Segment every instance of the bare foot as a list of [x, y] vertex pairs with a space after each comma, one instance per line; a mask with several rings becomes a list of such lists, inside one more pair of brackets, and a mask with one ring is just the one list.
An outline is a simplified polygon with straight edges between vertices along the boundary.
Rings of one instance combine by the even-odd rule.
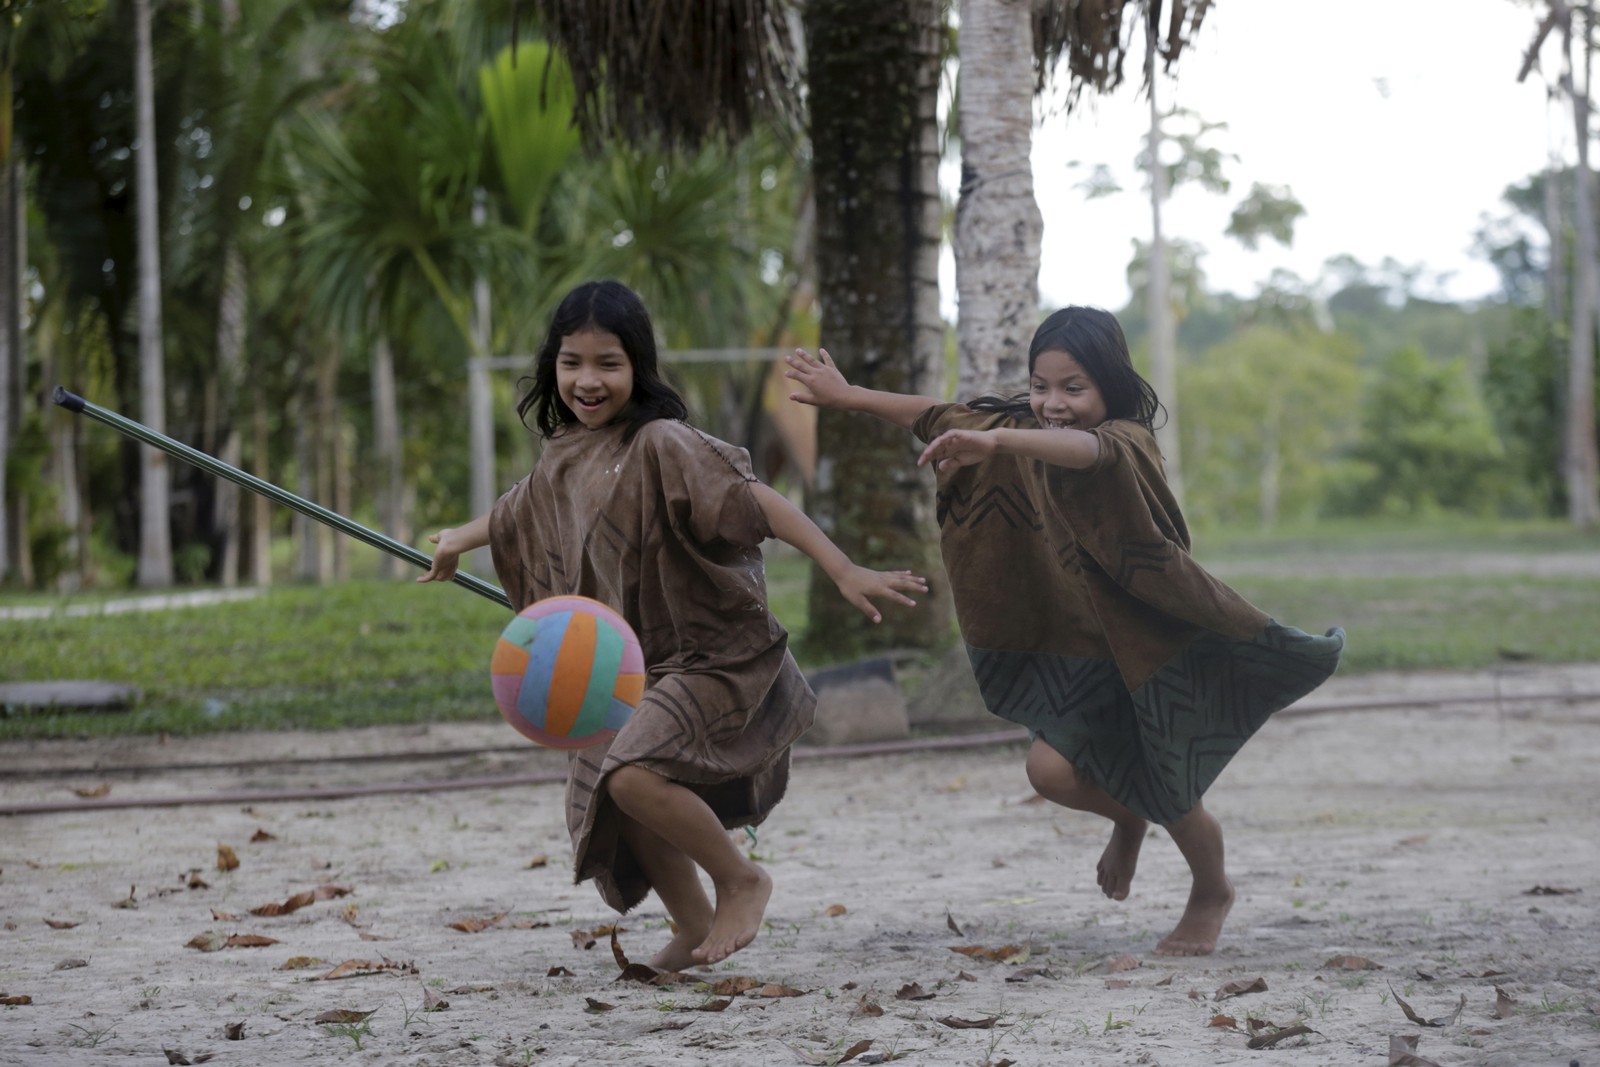
[[1204, 891], [1198, 886], [1192, 889], [1185, 911], [1175, 929], [1157, 945], [1153, 953], [1158, 956], [1181, 957], [1210, 955], [1214, 950], [1225, 920], [1236, 897], [1231, 883], [1225, 880], [1220, 892]]
[[1135, 824], [1114, 823], [1111, 837], [1097, 865], [1097, 882], [1106, 896], [1115, 900], [1124, 900], [1128, 895], [1143, 841], [1148, 828], [1148, 823], [1141, 819]]
[[690, 953], [695, 963], [716, 964], [751, 943], [756, 937], [772, 890], [772, 881], [763, 868], [751, 863], [749, 875], [732, 885], [715, 885], [716, 903], [711, 928], [704, 941]]
[[690, 930], [680, 927], [670, 942], [648, 961], [648, 966], [660, 972], [676, 972], [686, 970], [701, 963], [693, 955], [693, 949], [706, 939], [708, 928], [703, 927], [696, 930]]

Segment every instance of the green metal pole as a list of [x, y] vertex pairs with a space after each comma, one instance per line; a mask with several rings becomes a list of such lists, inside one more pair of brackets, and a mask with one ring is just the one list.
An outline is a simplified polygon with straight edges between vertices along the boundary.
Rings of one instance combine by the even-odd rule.
[[[164, 435], [57, 386], [53, 394], [54, 403], [70, 411], [86, 415], [127, 435], [283, 505], [365, 543], [426, 569], [432, 565], [431, 557], [413, 548]], [[458, 570], [453, 582], [509, 609], [510, 603], [502, 589]]]

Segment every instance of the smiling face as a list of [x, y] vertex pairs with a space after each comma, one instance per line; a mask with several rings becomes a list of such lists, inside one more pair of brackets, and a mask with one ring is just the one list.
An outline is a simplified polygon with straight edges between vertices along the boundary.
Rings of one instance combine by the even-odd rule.
[[607, 331], [587, 330], [562, 337], [556, 360], [556, 381], [558, 396], [584, 427], [593, 430], [610, 423], [625, 411], [632, 400], [634, 379], [632, 363], [619, 337]]
[[1040, 352], [1035, 361], [1030, 380], [1030, 406], [1041, 427], [1053, 428], [1068, 427], [1089, 431], [1104, 422], [1107, 416], [1107, 406], [1098, 386], [1074, 357], [1061, 350]]

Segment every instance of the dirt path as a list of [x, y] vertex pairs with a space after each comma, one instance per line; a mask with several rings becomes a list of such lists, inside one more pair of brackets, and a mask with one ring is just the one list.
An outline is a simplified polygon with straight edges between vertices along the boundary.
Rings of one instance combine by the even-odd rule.
[[[1247, 746], [1207, 799], [1226, 827], [1238, 900], [1216, 956], [1174, 962], [1149, 952], [1182, 910], [1186, 873], [1164, 834], [1151, 835], [1129, 901], [1107, 902], [1093, 884], [1105, 827], [1091, 818], [1030, 800], [1017, 747], [799, 763], [791, 793], [752, 843], [778, 883], [760, 940], [713, 971], [667, 987], [621, 981], [606, 935], [580, 936], [614, 920], [588, 886], [571, 886], [558, 786], [285, 803], [0, 817], [0, 994], [33, 1002], [0, 1009], [0, 1063], [16, 1064], [164, 1063], [163, 1049], [218, 1063], [773, 1065], [832, 1063], [866, 1040], [850, 1063], [1054, 1065], [1288, 1063], [1301, 1067], [1388, 1063], [1392, 1036], [1417, 1035], [1417, 1055], [1442, 1065], [1600, 1065], [1600, 787], [1600, 702], [1520, 698], [1517, 693], [1600, 691], [1600, 667], [1492, 674], [1338, 678], [1318, 696], [1353, 701], [1384, 692], [1481, 699], [1498, 683], [1506, 699], [1426, 708], [1280, 715]], [[388, 765], [286, 765], [128, 776], [28, 776], [30, 767], [245, 759], [362, 751], [409, 740], [393, 732], [277, 737], [274, 748], [239, 738], [165, 746], [57, 744], [0, 746], [0, 799], [48, 798], [102, 783], [141, 795], [380, 777]], [[531, 751], [416, 764], [406, 773], [459, 774], [544, 766], [547, 755]], [[620, 947], [642, 960], [667, 936], [654, 899], [621, 921]], [[1312, 1030], [1264, 1051], [1248, 1051], [1250, 1019]], [[350, 889], [275, 917], [250, 912], [321, 885]], [[422, 749], [496, 738], [450, 727], [408, 735]], [[235, 934], [266, 936], [273, 944], [203, 951]], [[380, 965], [348, 978], [320, 979], [351, 959]], [[712, 982], [754, 978], [757, 988], [723, 995]], [[372, 1013], [354, 1023], [317, 1022], [333, 1010]], [[219, 843], [238, 855], [237, 869], [217, 870]], [[471, 920], [497, 920], [477, 934], [450, 927]], [[1441, 1026], [1408, 1021], [1400, 1001]]]

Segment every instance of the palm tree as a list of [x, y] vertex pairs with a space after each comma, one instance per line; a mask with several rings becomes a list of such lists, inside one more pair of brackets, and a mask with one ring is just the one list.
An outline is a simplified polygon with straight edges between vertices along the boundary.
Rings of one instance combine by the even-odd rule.
[[1030, 158], [1035, 88], [1032, 0], [961, 0], [959, 36], [960, 71], [958, 99], [961, 155], [961, 182], [953, 242], [958, 300], [959, 397], [970, 397], [994, 391], [1016, 391], [1025, 376], [1028, 344], [1039, 317], [1038, 277], [1043, 221], [1035, 198]]
[[[150, 0], [134, 0], [136, 100], [137, 112], [136, 190], [138, 219], [139, 305], [139, 382], [141, 421], [158, 434], [166, 431], [165, 369], [161, 316], [160, 237], [158, 206], [153, 60], [151, 43]], [[141, 451], [140, 531], [137, 583], [147, 588], [171, 585], [173, 572], [169, 517], [169, 474], [165, 454], [153, 449]]]

